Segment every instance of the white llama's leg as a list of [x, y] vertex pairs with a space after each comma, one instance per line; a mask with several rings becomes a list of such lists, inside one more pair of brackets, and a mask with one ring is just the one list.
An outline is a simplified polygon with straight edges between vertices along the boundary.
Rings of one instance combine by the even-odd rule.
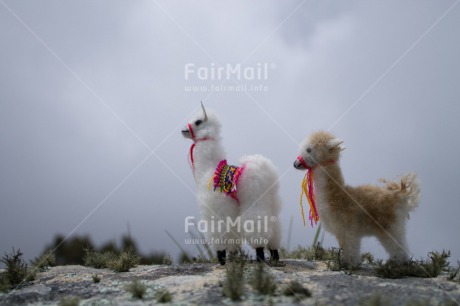
[[208, 195], [202, 198], [201, 204], [203, 220], [199, 225], [198, 229], [205, 234], [209, 243], [217, 253], [217, 256], [221, 264], [225, 264], [226, 250], [231, 251], [236, 249], [240, 246], [241, 238], [235, 225], [233, 225], [239, 214], [239, 207], [229, 199], [223, 198], [221, 194]]
[[273, 215], [269, 217], [269, 234], [268, 247], [270, 251], [270, 257], [271, 261], [275, 262], [279, 261], [279, 254], [278, 250], [280, 249], [281, 245], [282, 230], [281, 226], [281, 222], [279, 219], [279, 211], [281, 207], [281, 200], [277, 194], [272, 194], [271, 199], [272, 199], [271, 208], [271, 215]]
[[278, 251], [280, 247], [281, 241], [281, 234], [282, 230], [281, 228], [281, 224], [277, 217], [272, 221], [270, 235], [268, 243], [268, 247], [270, 251], [270, 260], [274, 262], [278, 262], [280, 258], [279, 257], [279, 253]]
[[281, 244], [281, 236], [282, 232], [281, 223], [278, 219], [278, 216], [274, 216], [273, 219], [269, 217], [269, 228], [270, 226], [269, 233], [268, 248], [271, 250], [277, 250], [280, 248]]
[[238, 189], [238, 195], [240, 202], [242, 229], [242, 234], [247, 243], [256, 250], [257, 258], [260, 261], [265, 259], [263, 250], [268, 245], [273, 252], [279, 248], [281, 234], [278, 216], [280, 208], [280, 202], [277, 195], [278, 191], [277, 176], [276, 171], [272, 163], [264, 157], [259, 155], [245, 156], [239, 161], [245, 165], [245, 169], [240, 179]]
[[269, 236], [271, 228], [270, 219], [271, 218], [270, 214], [267, 210], [263, 202], [249, 202], [242, 204], [241, 213], [242, 235], [247, 243], [256, 249], [258, 248], [265, 247], [269, 241]]
[[[279, 241], [272, 239], [274, 235], [280, 235], [280, 233], [275, 233], [277, 229], [273, 226], [280, 222], [273, 222], [273, 215], [271, 211], [271, 203], [269, 198], [265, 196], [260, 199], [256, 198], [256, 194], [244, 197], [245, 201], [241, 201], [241, 213], [242, 235], [247, 244], [248, 244], [256, 250], [257, 261], [261, 261], [265, 260], [264, 249], [267, 246], [275, 248], [279, 247]], [[270, 240], [272, 243], [270, 246]]]

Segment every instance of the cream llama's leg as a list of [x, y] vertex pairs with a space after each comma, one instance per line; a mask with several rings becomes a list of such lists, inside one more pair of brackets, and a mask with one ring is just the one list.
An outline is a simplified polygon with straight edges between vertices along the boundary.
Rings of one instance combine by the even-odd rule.
[[380, 235], [377, 237], [385, 249], [389, 253], [390, 259], [396, 260], [400, 262], [404, 262], [409, 260], [409, 258], [404, 224], [400, 224], [391, 228], [387, 232]]
[[359, 266], [361, 263], [360, 244], [361, 246], [361, 237], [352, 234], [348, 232], [341, 235], [339, 242], [339, 244], [343, 251], [343, 260], [345, 264], [354, 267]]

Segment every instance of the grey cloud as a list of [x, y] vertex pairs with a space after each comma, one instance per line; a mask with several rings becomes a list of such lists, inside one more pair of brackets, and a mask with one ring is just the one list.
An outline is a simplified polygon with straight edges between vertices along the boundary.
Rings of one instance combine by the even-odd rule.
[[[188, 143], [179, 133], [186, 119], [210, 93], [184, 92], [184, 86], [191, 83], [211, 85], [217, 81], [184, 81], [185, 63], [209, 66], [215, 60], [222, 64], [239, 62], [255, 50], [247, 65], [268, 62], [277, 64], [264, 83], [270, 90], [265, 93], [213, 93], [205, 103], [218, 112], [223, 124], [223, 139], [231, 163], [243, 154], [260, 153], [272, 158], [281, 175], [281, 191], [284, 204], [282, 215], [286, 237], [290, 218], [295, 217], [291, 246], [310, 244], [315, 230], [301, 226], [298, 204], [302, 174], [293, 170], [291, 165], [297, 151], [296, 145], [312, 130], [330, 127], [407, 49], [451, 5], [446, 2], [394, 2], [390, 4], [359, 2], [343, 5], [309, 1], [277, 31], [273, 31], [298, 3], [282, 6], [277, 3], [202, 2], [203, 6], [173, 2], [134, 1], [130, 2], [23, 2], [5, 1], [84, 83], [80, 82], [4, 8], [0, 5], [0, 66], [0, 202], [0, 248], [5, 251], [14, 245], [34, 257], [55, 233], [68, 233], [126, 177], [131, 175], [75, 233], [90, 233], [98, 243], [117, 237], [126, 232], [127, 222], [144, 251], [164, 249], [176, 255], [179, 251], [163, 232], [168, 229], [178, 240], [187, 237], [183, 230], [184, 216], [200, 214], [193, 194], [194, 180], [187, 162]], [[452, 249], [454, 259], [460, 258], [460, 250], [456, 239], [458, 206], [454, 190], [460, 172], [455, 161], [460, 149], [458, 142], [458, 81], [460, 41], [453, 31], [458, 25], [459, 8], [455, 8], [334, 127], [333, 131], [346, 142], [342, 165], [346, 179], [353, 184], [377, 182], [380, 177], [393, 177], [408, 171], [418, 172], [422, 182], [422, 203], [409, 222], [409, 244], [416, 258], [433, 249]], [[108, 109], [112, 110], [151, 148], [157, 147], [158, 160], [154, 155], [131, 173], [150, 152]], [[363, 245], [383, 258], [383, 249], [370, 240]], [[326, 244], [335, 246], [335, 241], [326, 234]], [[167, 15], [171, 15], [188, 34], [184, 33]]]

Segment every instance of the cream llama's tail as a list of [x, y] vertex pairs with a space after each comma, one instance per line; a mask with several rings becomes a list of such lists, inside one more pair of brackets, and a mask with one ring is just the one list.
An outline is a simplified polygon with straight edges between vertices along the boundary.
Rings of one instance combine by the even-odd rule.
[[420, 184], [416, 177], [416, 175], [412, 173], [408, 173], [401, 178], [400, 182], [393, 181], [389, 181], [382, 179], [381, 181], [385, 184], [387, 189], [399, 195], [403, 203], [407, 205], [409, 211], [415, 210], [419, 203], [420, 199]]

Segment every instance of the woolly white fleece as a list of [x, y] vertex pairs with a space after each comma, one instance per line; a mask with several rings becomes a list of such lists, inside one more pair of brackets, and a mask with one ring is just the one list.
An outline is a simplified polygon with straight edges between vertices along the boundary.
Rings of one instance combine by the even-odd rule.
[[[207, 110], [208, 121], [204, 121], [204, 114], [201, 112], [189, 122], [197, 140], [194, 151], [195, 167], [195, 178], [197, 185], [197, 197], [201, 210], [203, 219], [209, 223], [207, 237], [216, 251], [232, 250], [240, 246], [239, 241], [246, 239], [248, 244], [255, 248], [268, 246], [271, 250], [280, 249], [281, 229], [279, 218], [281, 203], [278, 194], [278, 186], [276, 169], [268, 159], [260, 155], [246, 156], [240, 159], [240, 166], [246, 165], [244, 171], [240, 177], [237, 189], [237, 193], [240, 205], [232, 198], [218, 191], [214, 191], [212, 183], [209, 191], [208, 186], [209, 181], [213, 176], [219, 161], [226, 159], [220, 140], [220, 123], [214, 112]], [[188, 126], [183, 129], [184, 138], [192, 138]], [[233, 224], [240, 215], [240, 225]], [[222, 226], [220, 230], [216, 225], [219, 221]], [[230, 217], [230, 224], [228, 221], [227, 217]], [[227, 231], [228, 224], [231, 229]], [[234, 164], [230, 160], [228, 164]]]

